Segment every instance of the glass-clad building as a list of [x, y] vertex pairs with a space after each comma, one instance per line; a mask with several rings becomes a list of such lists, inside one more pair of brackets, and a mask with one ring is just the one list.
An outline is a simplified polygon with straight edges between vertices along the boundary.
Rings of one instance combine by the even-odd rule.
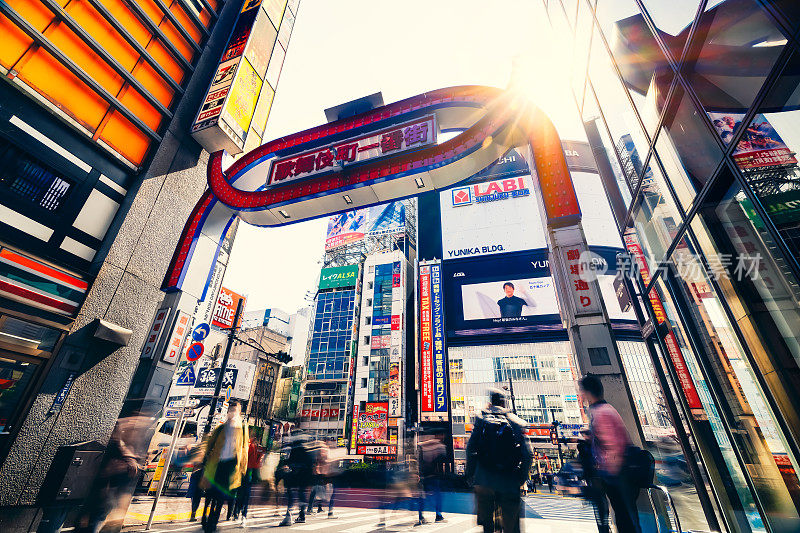
[[554, 32], [572, 36], [573, 75], [570, 83], [611, 204], [634, 268], [633, 285], [645, 304], [647, 341], [662, 386], [673, 405], [672, 416], [680, 418], [702, 475], [695, 479], [699, 493], [706, 493], [704, 511], [710, 529], [733, 531], [800, 531], [800, 486], [797, 475], [800, 456], [800, 221], [800, 169], [796, 153], [800, 147], [800, 9], [797, 2], [744, 0], [663, 2], [652, 0], [551, 0], [544, 2]]

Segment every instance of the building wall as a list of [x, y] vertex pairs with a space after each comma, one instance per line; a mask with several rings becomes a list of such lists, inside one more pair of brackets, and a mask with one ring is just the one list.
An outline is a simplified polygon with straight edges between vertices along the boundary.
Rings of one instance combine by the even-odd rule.
[[[797, 78], [790, 74], [798, 69], [798, 11], [792, 2], [729, 0], [698, 5], [670, 6], [668, 11], [656, 3], [613, 2], [548, 2], [546, 8], [555, 32], [569, 37], [576, 48], [572, 87], [593, 151], [606, 172], [606, 195], [624, 208], [616, 211], [618, 228], [640, 271], [634, 281], [646, 299], [658, 360], [693, 436], [716, 497], [721, 501], [723, 526], [735, 531], [758, 530], [762, 527], [788, 531], [800, 528], [800, 495], [797, 483], [800, 435], [798, 341], [798, 279], [798, 191]], [[733, 510], [742, 508], [744, 519]]]
[[[39, 518], [35, 500], [58, 446], [89, 440], [107, 441], [125, 399], [159, 391], [129, 389], [149, 327], [164, 296], [159, 287], [183, 225], [206, 186], [206, 154], [188, 133], [242, 4], [230, 1], [218, 7], [213, 0], [201, 4], [219, 8], [219, 13], [191, 12], [196, 3], [176, 1], [163, 8], [153, 3], [100, 3], [108, 12], [82, 4], [69, 4], [60, 20], [41, 2], [18, 2], [0, 12], [3, 41], [0, 51], [0, 69], [4, 74], [0, 89], [0, 147], [6, 171], [12, 159], [18, 165], [12, 180], [3, 179], [0, 188], [0, 246], [81, 280], [89, 287], [74, 312], [54, 313], [24, 300], [0, 293], [2, 331], [16, 323], [5, 318], [7, 314], [64, 332], [55, 343], [40, 342], [38, 352], [14, 350], [14, 357], [34, 357], [40, 368], [27, 389], [17, 421], [10, 433], [0, 434], [0, 505], [9, 506], [0, 517], [2, 531], [36, 529]], [[86, 76], [58, 61], [42, 46], [36, 47], [9, 18], [12, 9], [42, 33], [47, 41], [73, 61]], [[97, 318], [133, 332], [124, 347], [94, 338]], [[159, 400], [165, 399], [174, 365], [165, 364], [154, 370], [162, 375]], [[50, 181], [35, 183], [49, 195], [24, 188], [43, 175]], [[53, 400], [66, 383], [71, 383], [62, 405]], [[282, 13], [287, 2], [278, 0], [268, 4]], [[166, 75], [176, 83], [166, 90]], [[164, 107], [146, 99], [152, 94]], [[74, 33], [79, 25], [88, 33]]]

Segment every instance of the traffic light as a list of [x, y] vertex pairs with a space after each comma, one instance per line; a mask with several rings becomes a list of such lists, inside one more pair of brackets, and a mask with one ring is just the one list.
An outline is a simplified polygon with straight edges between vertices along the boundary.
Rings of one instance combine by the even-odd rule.
[[280, 351], [272, 355], [280, 362], [286, 364], [288, 364], [292, 359], [292, 357], [287, 353], [283, 351]]

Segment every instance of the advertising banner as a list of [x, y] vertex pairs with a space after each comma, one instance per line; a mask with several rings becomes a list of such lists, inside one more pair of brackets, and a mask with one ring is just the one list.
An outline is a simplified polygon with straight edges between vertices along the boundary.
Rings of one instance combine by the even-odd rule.
[[349, 449], [351, 453], [355, 453], [357, 446], [358, 423], [359, 419], [359, 402], [354, 402], [353, 406], [352, 419]]
[[[243, 54], [257, 16], [261, 11], [261, 0], [246, 0], [243, 6], [213, 78], [201, 107], [191, 128], [192, 133], [215, 126], [219, 119], [242, 60]], [[239, 149], [243, 147], [244, 139], [243, 135], [240, 141]]]
[[169, 313], [169, 308], [163, 308], [158, 310], [148, 333], [146, 342], [142, 350], [141, 357], [144, 358], [152, 358], [157, 342], [162, 330], [165, 321]]
[[431, 285], [431, 266], [421, 266], [419, 276], [420, 290], [419, 294], [420, 310], [419, 316], [420, 324], [420, 372], [421, 412], [434, 412], [433, 391], [433, 339], [432, 316]]
[[401, 202], [392, 202], [390, 203], [341, 213], [330, 217], [326, 234], [325, 249], [330, 250], [362, 240], [366, 235], [376, 235], [400, 233], [405, 232], [405, 205]]
[[[221, 287], [210, 325], [225, 329], [232, 327], [235, 314], [239, 300], [245, 299], [244, 297], [224, 287]], [[242, 317], [244, 313], [240, 317], [238, 327], [241, 323]]]
[[169, 341], [162, 357], [162, 361], [174, 364], [178, 362], [184, 345], [184, 341], [189, 331], [189, 327], [190, 315], [182, 311], [178, 311]]
[[[256, 365], [245, 361], [230, 359], [223, 375], [221, 391], [224, 391], [231, 386], [233, 398], [245, 400], [249, 398], [256, 370]], [[211, 361], [207, 358], [203, 357], [197, 365], [197, 376], [192, 395], [197, 396], [208, 396], [213, 395], [215, 385], [220, 373], [220, 367], [212, 367]]]
[[[669, 358], [672, 362], [687, 404], [696, 419], [704, 419], [705, 415], [702, 404], [680, 348], [669, 323], [663, 304], [654, 287], [648, 295], [653, 312], [659, 325], [666, 325], [666, 335], [664, 335], [664, 342], [667, 348]], [[625, 245], [636, 261], [639, 268], [639, 272], [645, 285], [649, 284], [651, 279], [649, 270], [644, 253], [635, 233], [629, 231], [624, 234]]]
[[[793, 167], [797, 165], [797, 160], [793, 151], [789, 149], [779, 134], [763, 114], [757, 114], [744, 132], [733, 153], [733, 157], [737, 165], [743, 170], [749, 170], [768, 167]], [[708, 114], [717, 132], [724, 144], [729, 145], [734, 135], [742, 125], [741, 120], [745, 117], [743, 113], [708, 112]]]
[[444, 323], [441, 281], [441, 264], [432, 264], [430, 268], [431, 317], [433, 346], [434, 408], [435, 413], [447, 413], [448, 409], [447, 376], [447, 364], [444, 343]]
[[447, 334], [451, 336], [467, 336], [524, 332], [555, 331], [562, 329], [554, 284], [550, 273], [547, 249], [503, 255], [499, 260], [495, 257], [480, 257], [455, 261], [445, 261], [442, 266], [443, 273], [444, 297], [448, 302], [446, 322]]
[[364, 411], [358, 415], [357, 440], [358, 445], [384, 445], [388, 444], [388, 402], [366, 402]]
[[533, 182], [530, 174], [460, 186], [440, 193], [443, 256], [445, 260], [521, 251], [546, 247], [545, 232], [538, 206], [533, 194]]
[[389, 154], [394, 155], [408, 150], [436, 144], [437, 129], [435, 115], [429, 115], [376, 132], [312, 150], [298, 155], [275, 159], [271, 164], [267, 185], [276, 186], [343, 168], [345, 165], [377, 159]]
[[321, 271], [319, 285], [319, 289], [354, 287], [357, 285], [358, 279], [359, 265], [349, 265], [347, 266], [324, 268]]
[[394, 417], [401, 417], [400, 372], [400, 363], [399, 358], [390, 362], [388, 386], [389, 406], [388, 408], [389, 416]]

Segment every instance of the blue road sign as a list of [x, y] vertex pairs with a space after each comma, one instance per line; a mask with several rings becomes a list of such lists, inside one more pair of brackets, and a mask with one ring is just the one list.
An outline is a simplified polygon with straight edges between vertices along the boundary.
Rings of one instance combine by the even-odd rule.
[[194, 365], [188, 364], [184, 369], [179, 376], [176, 385], [179, 386], [190, 386], [194, 385], [196, 380], [196, 376], [194, 370]]
[[191, 362], [197, 361], [204, 353], [204, 345], [199, 342], [195, 342], [187, 348], [186, 359]]
[[201, 323], [194, 328], [192, 335], [193, 340], [198, 342], [202, 341], [209, 335], [210, 331], [210, 327], [208, 323]]

